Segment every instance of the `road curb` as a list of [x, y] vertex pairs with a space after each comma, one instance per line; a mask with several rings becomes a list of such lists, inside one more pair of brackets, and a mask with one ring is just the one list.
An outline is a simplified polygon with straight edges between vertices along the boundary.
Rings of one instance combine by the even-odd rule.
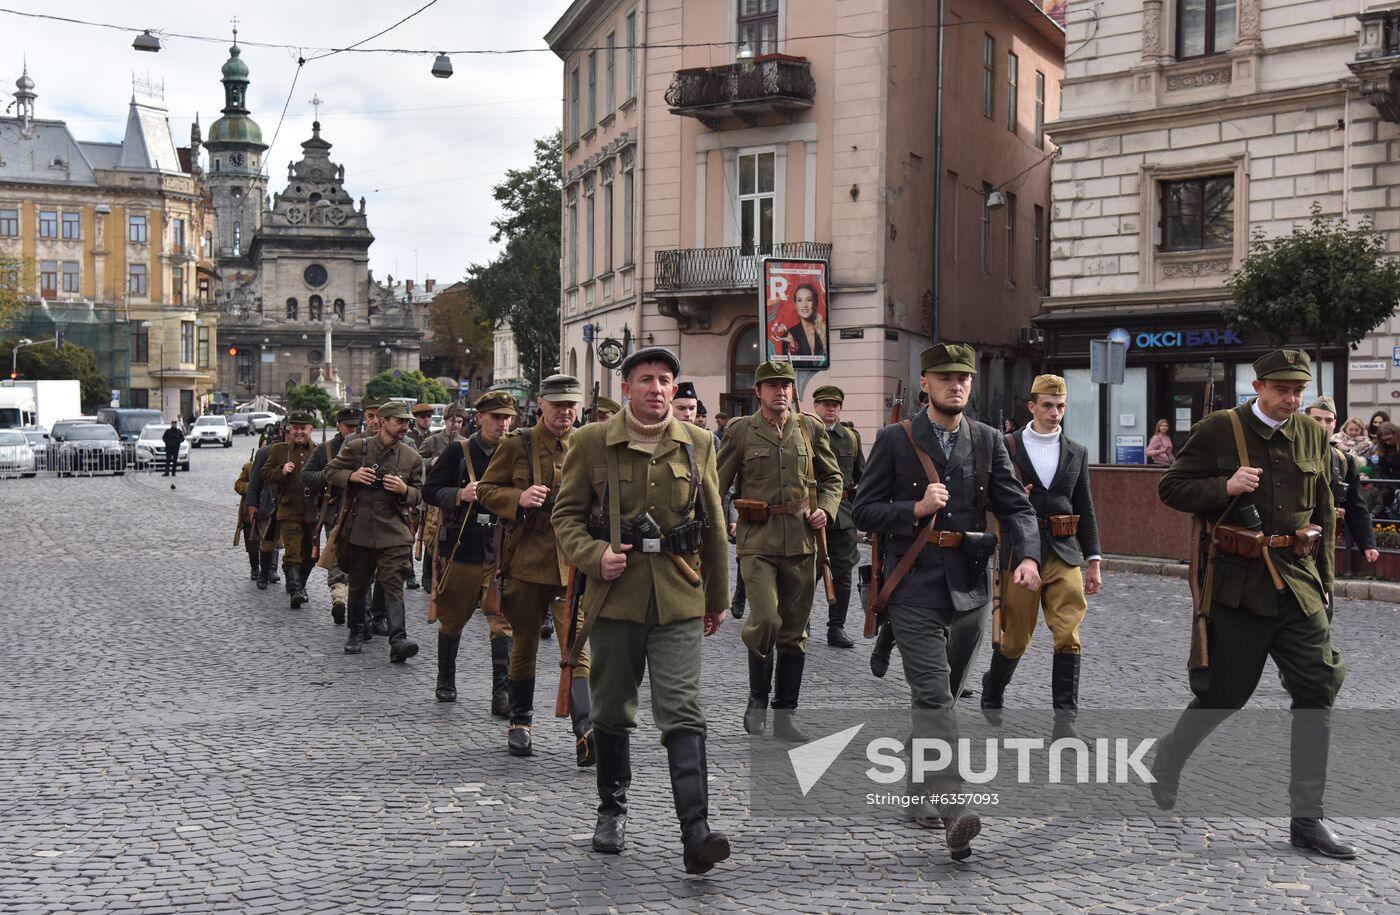
[[[1187, 579], [1189, 569], [1187, 565], [1177, 560], [1136, 557], [1120, 557], [1106, 556], [1103, 561], [1103, 570], [1107, 572], [1124, 572]], [[1352, 600], [1368, 600], [1400, 604], [1400, 583], [1361, 579], [1337, 579], [1335, 583], [1336, 597]]]

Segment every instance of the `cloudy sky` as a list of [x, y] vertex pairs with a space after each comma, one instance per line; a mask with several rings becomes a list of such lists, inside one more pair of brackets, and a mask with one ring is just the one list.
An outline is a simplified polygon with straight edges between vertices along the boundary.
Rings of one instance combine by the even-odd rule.
[[[471, 49], [538, 48], [537, 54], [453, 55], [454, 77], [444, 80], [430, 76], [433, 55], [344, 53], [305, 64], [293, 87], [297, 52], [244, 45], [242, 57], [250, 67], [249, 109], [270, 143], [285, 102], [287, 114], [267, 159], [270, 192], [284, 188], [287, 162], [301, 157], [299, 143], [310, 136], [313, 94], [324, 100], [320, 116], [333, 160], [345, 166], [347, 191], [366, 198], [370, 227], [377, 239], [370, 251], [375, 277], [460, 279], [469, 264], [493, 257], [490, 222], [497, 211], [489, 190], [506, 169], [529, 164], [533, 139], [556, 129], [560, 116], [561, 63], [545, 46], [542, 36], [568, 6], [568, 0], [442, 0], [367, 47]], [[0, 84], [8, 95], [25, 59], [37, 89], [36, 116], [65, 120], [78, 140], [119, 141], [123, 135], [134, 74], [163, 83], [176, 145], [186, 145], [196, 112], [207, 132], [223, 104], [219, 70], [226, 59], [231, 17], [236, 13], [242, 41], [296, 45], [307, 49], [343, 47], [367, 37], [422, 6], [426, 0], [257, 0], [233, 4], [178, 3], [167, 0], [11, 0], [9, 9], [221, 39], [216, 43], [167, 36], [158, 55], [133, 51], [131, 33], [0, 13]]]

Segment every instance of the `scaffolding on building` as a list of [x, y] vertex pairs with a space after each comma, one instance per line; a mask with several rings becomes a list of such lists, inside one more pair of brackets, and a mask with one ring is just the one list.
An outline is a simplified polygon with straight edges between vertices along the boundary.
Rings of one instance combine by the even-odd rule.
[[121, 392], [128, 403], [130, 394], [131, 337], [127, 315], [114, 306], [97, 305], [89, 301], [42, 301], [28, 302], [19, 314], [4, 331], [5, 335], [39, 340], [55, 338], [61, 329], [64, 341], [86, 349], [93, 353], [97, 369], [107, 380], [110, 388]]

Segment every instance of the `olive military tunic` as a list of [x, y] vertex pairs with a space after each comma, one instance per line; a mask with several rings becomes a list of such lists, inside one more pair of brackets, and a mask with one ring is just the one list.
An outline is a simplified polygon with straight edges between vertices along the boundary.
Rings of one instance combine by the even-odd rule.
[[[348, 530], [342, 530], [341, 565], [350, 577], [349, 590], [352, 601], [367, 592], [376, 576], [388, 603], [402, 602], [403, 585], [411, 565], [413, 534], [406, 517], [408, 509], [421, 501], [421, 491], [415, 482], [420, 478], [422, 461], [414, 449], [399, 441], [389, 446], [377, 435], [348, 439], [324, 473], [328, 484], [346, 489], [347, 497], [343, 511], [353, 511]], [[381, 488], [349, 482], [351, 475], [363, 465], [404, 479], [408, 489], [402, 496]]]
[[829, 559], [836, 595], [829, 608], [828, 627], [841, 627], [845, 624], [849, 606], [852, 576], [859, 561], [858, 542], [860, 536], [852, 516], [853, 496], [863, 474], [866, 461], [859, 434], [855, 429], [839, 422], [828, 431], [829, 443], [842, 473], [843, 491], [838, 513], [827, 527], [827, 542]]
[[[299, 445], [283, 441], [272, 446], [265, 459], [261, 473], [264, 487], [274, 493], [276, 516], [280, 528], [285, 563], [300, 566], [310, 566], [311, 541], [318, 514], [315, 498], [308, 493], [300, 478], [300, 471], [312, 455], [316, 446], [310, 443]], [[295, 465], [290, 476], [283, 473], [284, 465], [289, 462]]]

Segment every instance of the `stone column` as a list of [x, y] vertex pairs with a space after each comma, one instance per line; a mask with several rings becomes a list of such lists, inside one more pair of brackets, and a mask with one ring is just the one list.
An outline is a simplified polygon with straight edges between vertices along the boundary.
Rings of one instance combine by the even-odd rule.
[[1256, 48], [1262, 46], [1260, 19], [1260, 0], [1237, 0], [1237, 28], [1238, 36], [1237, 47]]
[[1142, 63], [1150, 65], [1156, 64], [1164, 52], [1162, 41], [1162, 26], [1163, 0], [1144, 0], [1143, 7], [1142, 34]]

